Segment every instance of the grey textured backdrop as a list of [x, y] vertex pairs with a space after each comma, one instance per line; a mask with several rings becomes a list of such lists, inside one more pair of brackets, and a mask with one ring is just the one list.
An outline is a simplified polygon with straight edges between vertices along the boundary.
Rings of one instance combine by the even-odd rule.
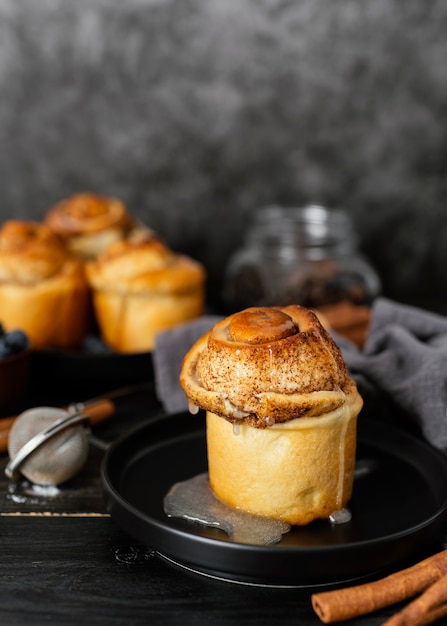
[[86, 189], [119, 196], [175, 248], [194, 255], [206, 264], [210, 277], [209, 292], [212, 299], [219, 295], [224, 265], [239, 243], [254, 210], [273, 201], [289, 205], [315, 201], [348, 209], [360, 233], [362, 246], [380, 272], [387, 296], [441, 310], [447, 309], [445, 269], [447, 265], [446, 184], [447, 138], [447, 2], [439, 0], [109, 0], [0, 0], [0, 219], [11, 217], [40, 218], [50, 205], [66, 195]]

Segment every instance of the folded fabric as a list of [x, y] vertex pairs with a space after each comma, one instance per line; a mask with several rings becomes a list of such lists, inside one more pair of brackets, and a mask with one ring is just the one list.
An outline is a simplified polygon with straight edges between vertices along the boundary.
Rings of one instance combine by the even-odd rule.
[[156, 343], [153, 355], [153, 359], [155, 382], [155, 388], [157, 396], [167, 414], [171, 414], [187, 410], [187, 400], [179, 381], [180, 370], [184, 356], [187, 352], [200, 337], [213, 327], [221, 317], [209, 315], [197, 319], [161, 333], [156, 338]]
[[401, 425], [417, 429], [435, 447], [447, 452], [447, 318], [441, 315], [379, 297], [373, 304], [370, 325], [365, 345], [362, 350], [340, 336], [335, 338], [343, 352], [347, 365], [365, 400], [365, 409], [371, 417], [393, 419]]
[[[419, 432], [435, 447], [447, 452], [447, 320], [444, 316], [379, 297], [373, 304], [370, 325], [365, 345], [362, 350], [343, 337], [334, 333], [334, 337], [342, 350], [350, 373], [356, 381], [365, 402], [365, 412], [371, 417], [395, 422], [399, 425]], [[178, 381], [183, 357], [196, 340], [211, 328], [221, 317], [217, 316], [206, 316], [159, 335], [154, 354], [155, 379], [157, 395], [167, 413], [179, 412], [187, 409], [187, 401]]]

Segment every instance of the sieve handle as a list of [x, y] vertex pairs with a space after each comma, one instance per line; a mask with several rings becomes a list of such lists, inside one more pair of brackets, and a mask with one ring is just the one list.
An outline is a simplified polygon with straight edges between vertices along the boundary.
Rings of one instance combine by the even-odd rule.
[[69, 406], [68, 409], [77, 412], [82, 412], [88, 416], [91, 426], [95, 426], [103, 422], [113, 415], [116, 409], [115, 405], [110, 399], [105, 398], [96, 401], [83, 403], [75, 403]]
[[[110, 400], [105, 398], [96, 401], [81, 403], [74, 403], [68, 407], [63, 407], [67, 410], [77, 412], [81, 411], [89, 418], [91, 427], [92, 426], [102, 423], [114, 414], [116, 410], [115, 404]], [[11, 417], [3, 418], [0, 419], [0, 453], [8, 451], [8, 440], [10, 431], [17, 417], [16, 415]]]

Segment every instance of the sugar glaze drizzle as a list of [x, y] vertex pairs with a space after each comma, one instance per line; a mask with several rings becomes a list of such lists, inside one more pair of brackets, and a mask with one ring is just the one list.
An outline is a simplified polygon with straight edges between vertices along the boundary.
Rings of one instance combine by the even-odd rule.
[[188, 409], [190, 414], [195, 415], [199, 412], [199, 407], [191, 402], [188, 402]]

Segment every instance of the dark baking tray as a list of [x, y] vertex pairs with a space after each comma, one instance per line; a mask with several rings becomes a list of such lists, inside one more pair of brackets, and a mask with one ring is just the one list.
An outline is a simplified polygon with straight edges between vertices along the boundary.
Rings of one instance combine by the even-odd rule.
[[50, 380], [54, 383], [60, 382], [64, 383], [68, 381], [79, 386], [94, 380], [97, 384], [106, 383], [108, 388], [152, 380], [154, 376], [152, 352], [130, 353], [119, 353], [107, 348], [95, 337], [90, 337], [78, 350], [45, 349], [33, 351], [32, 366], [33, 378], [45, 381]]
[[165, 558], [181, 566], [204, 575], [239, 583], [285, 587], [316, 587], [338, 584], [370, 576], [431, 546], [440, 538], [446, 521], [447, 501], [447, 460], [443, 454], [405, 432], [373, 420], [359, 418], [357, 462], [359, 468], [368, 468], [356, 479], [351, 503], [352, 521], [335, 527], [323, 520], [304, 527], [293, 527], [280, 543], [268, 546], [256, 546], [232, 542], [220, 531], [195, 523], [167, 517], [163, 509], [163, 498], [173, 484], [206, 471], [207, 467], [204, 416], [184, 413], [146, 423], [114, 443], [104, 457], [101, 472], [107, 508], [118, 525], [130, 535]]

